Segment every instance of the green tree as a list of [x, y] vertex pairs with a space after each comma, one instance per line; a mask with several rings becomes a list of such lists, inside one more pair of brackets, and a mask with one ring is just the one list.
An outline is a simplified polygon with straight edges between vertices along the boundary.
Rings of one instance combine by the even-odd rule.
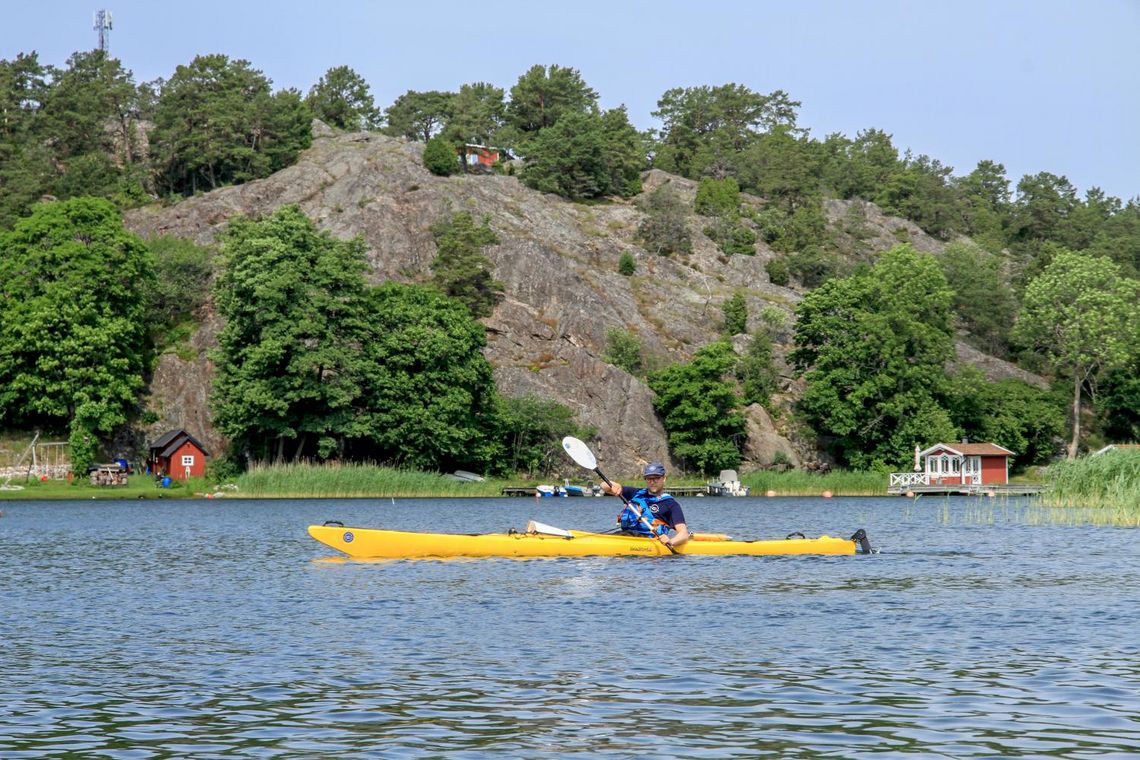
[[753, 230], [741, 223], [740, 218], [733, 216], [717, 217], [712, 223], [704, 228], [703, 232], [711, 240], [727, 255], [754, 255], [757, 236]]
[[348, 65], [330, 68], [309, 91], [305, 101], [315, 117], [334, 127], [353, 131], [376, 129], [382, 120], [374, 101], [368, 83]]
[[802, 135], [796, 135], [794, 129], [784, 126], [779, 126], [755, 139], [743, 153], [738, 162], [737, 173], [743, 186], [751, 192], [766, 197], [771, 205], [790, 215], [803, 205], [819, 203], [821, 178], [822, 152], [819, 144]]
[[716, 87], [706, 86], [670, 89], [663, 94], [653, 115], [661, 120], [663, 126], [654, 164], [658, 168], [692, 178], [707, 174], [722, 177], [734, 165], [740, 153], [752, 143], [758, 134], [780, 127], [795, 130], [796, 110], [800, 105], [780, 89], [766, 96], [744, 86], [730, 83]]
[[1050, 240], [1058, 243], [1057, 234], [1066, 219], [1078, 203], [1075, 189], [1065, 177], [1054, 175], [1048, 172], [1042, 172], [1035, 175], [1025, 175], [1017, 185], [1018, 196], [1012, 207], [1011, 240], [1033, 255], [1042, 242]]
[[141, 392], [149, 355], [146, 333], [144, 294], [155, 284], [152, 263], [146, 244], [123, 228], [121, 217], [112, 204], [102, 199], [79, 198], [37, 205], [28, 217], [20, 220], [0, 240], [0, 362], [0, 425], [71, 431], [77, 441], [85, 436], [92, 446], [127, 420]]
[[449, 92], [439, 91], [416, 92], [410, 90], [397, 98], [395, 102], [385, 110], [386, 132], [391, 135], [425, 143], [442, 130], [450, 116], [454, 94]]
[[522, 180], [531, 187], [542, 192], [551, 192], [573, 200], [597, 198], [609, 195], [632, 196], [641, 190], [639, 173], [644, 161], [640, 139], [626, 118], [624, 109], [615, 109], [605, 114], [567, 112], [552, 126], [545, 128], [526, 142], [527, 161], [522, 173]]
[[504, 90], [487, 83], [480, 82], [461, 86], [459, 92], [451, 98], [447, 122], [442, 134], [454, 144], [494, 144], [504, 124], [505, 114]]
[[947, 381], [943, 365], [954, 356], [950, 309], [952, 294], [935, 259], [902, 244], [888, 251], [874, 267], [861, 267], [850, 277], [830, 280], [807, 295], [797, 308], [796, 347], [789, 358], [807, 381], [799, 406], [809, 423], [827, 441], [840, 462], [858, 468], [897, 466], [909, 460], [916, 443], [954, 439], [955, 429], [943, 404]]
[[504, 397], [499, 399], [497, 415], [497, 435], [503, 442], [506, 454], [496, 464], [498, 473], [505, 475], [523, 475], [530, 478], [545, 475], [564, 465], [565, 454], [560, 444], [562, 438], [568, 435], [586, 439], [593, 433], [577, 426], [573, 421], [573, 411], [564, 405], [552, 400], [529, 395], [521, 397]]
[[426, 144], [423, 154], [423, 160], [424, 164], [432, 174], [439, 176], [449, 176], [458, 172], [460, 168], [458, 155], [452, 142], [442, 136], [437, 136], [429, 139]]
[[773, 361], [772, 340], [766, 332], [757, 331], [752, 336], [744, 355], [739, 360], [734, 370], [736, 377], [740, 384], [742, 403], [768, 405], [772, 394], [778, 389], [779, 376]]
[[937, 160], [924, 155], [913, 157], [908, 151], [901, 165], [887, 179], [873, 198], [884, 211], [912, 220], [929, 234], [945, 239], [964, 228], [962, 213], [957, 196], [950, 183], [951, 168], [943, 165]]
[[1060, 376], [1067, 376], [1070, 381], [1072, 426], [1068, 452], [1068, 459], [1076, 458], [1081, 433], [1080, 416], [1083, 387], [1094, 381], [1103, 370], [1123, 364], [1140, 341], [1140, 282], [1120, 276], [1119, 266], [1109, 260], [1061, 250], [1044, 270], [1027, 288], [1014, 331], [1014, 339], [1042, 353], [1052, 369]]
[[688, 254], [692, 249], [692, 243], [687, 221], [688, 211], [686, 204], [669, 184], [662, 184], [641, 199], [638, 205], [645, 215], [638, 229], [638, 237], [649, 252], [663, 256], [675, 253]]
[[41, 64], [36, 53], [18, 55], [14, 60], [0, 60], [0, 228], [9, 228], [16, 219], [27, 214], [31, 207], [43, 194], [47, 193], [56, 175], [54, 158], [37, 134], [40, 115], [49, 90], [49, 81], [52, 69]]
[[137, 147], [135, 137], [136, 90], [131, 73], [123, 68], [117, 59], [107, 57], [102, 50], [74, 53], [52, 84], [44, 103], [40, 128], [42, 135], [51, 141], [57, 156], [63, 159], [94, 153], [103, 153], [115, 156], [127, 164], [135, 162]]
[[722, 334], [727, 338], [747, 332], [747, 326], [748, 310], [743, 291], [738, 290], [722, 304], [723, 323]]
[[297, 92], [288, 90], [273, 94], [268, 79], [244, 60], [231, 61], [226, 55], [197, 56], [188, 66], [179, 66], [162, 88], [155, 110], [155, 127], [151, 135], [151, 159], [159, 174], [159, 186], [163, 191], [187, 194], [266, 176], [291, 164], [301, 150], [311, 143], [310, 116]]
[[[153, 331], [163, 333], [189, 321], [194, 321], [199, 311], [207, 301], [213, 273], [210, 250], [187, 240], [162, 235], [147, 242], [153, 257], [156, 278], [155, 287], [149, 292], [148, 305], [148, 323]], [[161, 334], [155, 337], [155, 343], [160, 344], [166, 342]]]
[[510, 101], [506, 109], [506, 117], [509, 124], [522, 133], [535, 133], [554, 125], [566, 114], [589, 114], [597, 112], [598, 94], [584, 82], [578, 70], [568, 67], [535, 65], [522, 75], [510, 91]]
[[987, 160], [979, 162], [971, 173], [962, 178], [953, 179], [952, 183], [958, 193], [962, 210], [965, 233], [989, 250], [1000, 251], [1006, 244], [1005, 225], [1009, 222], [1010, 204], [1009, 182], [1002, 164]]
[[1133, 442], [1140, 441], [1140, 349], [1130, 361], [1124, 365], [1107, 371], [1099, 385], [1097, 409], [1101, 432], [1108, 442]]
[[217, 372], [212, 399], [216, 425], [233, 443], [235, 450], [259, 459], [293, 460], [306, 455], [330, 456], [336, 447], [329, 442], [367, 435], [367, 431], [355, 425], [364, 369], [360, 366], [365, 260], [362, 241], [339, 241], [318, 230], [296, 206], [286, 206], [260, 222], [236, 216], [223, 235], [219, 270], [214, 289], [215, 304], [226, 323], [218, 337]]
[[1055, 453], [1055, 441], [1063, 435], [1065, 426], [1065, 400], [1062, 394], [1036, 388], [1012, 377], [991, 383], [977, 368], [967, 367], [960, 370], [952, 377], [947, 406], [953, 421], [962, 435], [972, 440], [993, 442], [1014, 452], [1014, 464], [1017, 469], [1049, 461]]
[[735, 216], [739, 213], [740, 201], [740, 188], [736, 180], [732, 176], [720, 180], [705, 176], [699, 183], [694, 203], [694, 211], [699, 214], [710, 216]]
[[1008, 340], [1016, 309], [1014, 296], [1003, 274], [999, 257], [978, 246], [967, 243], [952, 243], [946, 247], [940, 261], [948, 284], [954, 291], [953, 309], [959, 324], [970, 333], [973, 342], [980, 348], [995, 356], [1003, 357], [1009, 355]]
[[490, 227], [487, 217], [478, 225], [469, 212], [459, 212], [432, 225], [431, 231], [437, 247], [437, 254], [432, 264], [433, 282], [441, 292], [465, 305], [474, 318], [488, 317], [502, 296], [503, 284], [493, 278], [493, 264], [483, 251], [486, 246], [499, 244], [499, 238]]
[[842, 199], [859, 198], [871, 200], [898, 170], [899, 166], [898, 152], [892, 142], [891, 135], [877, 129], [859, 131], [854, 141], [839, 134], [828, 135], [822, 147], [824, 156], [823, 171], [824, 184]]
[[411, 468], [450, 471], [458, 467], [479, 469], [500, 467], [504, 443], [495, 433], [498, 424], [492, 368], [481, 352], [485, 345], [485, 330], [460, 303], [424, 286], [386, 283], [367, 292], [365, 329], [357, 350], [361, 351], [365, 373], [362, 382], [364, 390], [357, 406], [359, 432], [365, 439], [356, 449], [369, 458]]
[[647, 383], [655, 393], [654, 406], [662, 418], [672, 452], [685, 469], [694, 469], [706, 474], [740, 466], [741, 447], [745, 434], [745, 417], [739, 412], [740, 400], [732, 382], [726, 379], [736, 364], [737, 358], [729, 343], [717, 342], [703, 347], [696, 352], [690, 362], [671, 366], [650, 375]]
[[602, 357], [604, 361], [617, 367], [634, 376], [640, 376], [644, 370], [644, 364], [641, 341], [636, 335], [620, 328], [611, 327], [607, 329], [606, 338], [606, 347]]

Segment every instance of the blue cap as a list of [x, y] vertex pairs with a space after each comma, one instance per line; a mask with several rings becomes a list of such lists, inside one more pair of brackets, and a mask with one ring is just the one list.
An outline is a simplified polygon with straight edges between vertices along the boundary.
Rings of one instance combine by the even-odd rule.
[[656, 462], [651, 462], [644, 467], [643, 472], [643, 476], [652, 476], [656, 475], [665, 476], [665, 469], [662, 463]]

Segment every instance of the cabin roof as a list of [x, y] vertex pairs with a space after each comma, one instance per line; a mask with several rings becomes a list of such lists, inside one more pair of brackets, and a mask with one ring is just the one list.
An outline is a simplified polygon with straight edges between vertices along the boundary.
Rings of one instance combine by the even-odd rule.
[[152, 452], [158, 450], [159, 456], [166, 457], [170, 456], [180, 446], [187, 440], [194, 444], [206, 456], [210, 456], [204, 445], [184, 429], [175, 429], [165, 433], [156, 440], [149, 447]]
[[939, 443], [921, 452], [919, 456], [926, 456], [939, 450], [944, 450], [962, 456], [998, 456], [1007, 457], [1015, 455], [1013, 451], [992, 443]]

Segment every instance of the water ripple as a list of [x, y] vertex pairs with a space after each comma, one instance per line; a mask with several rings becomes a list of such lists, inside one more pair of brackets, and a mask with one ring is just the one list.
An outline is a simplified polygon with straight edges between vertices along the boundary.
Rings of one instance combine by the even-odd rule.
[[74, 754], [113, 757], [481, 757], [492, 751], [510, 756], [841, 757], [908, 755], [959, 757], [1130, 756], [1140, 752], [1140, 552], [1130, 530], [1024, 525], [1017, 509], [1005, 505], [984, 528], [964, 513], [980, 509], [971, 502], [939, 504], [926, 511], [905, 500], [703, 501], [692, 510], [709, 523], [744, 536], [845, 532], [864, 525], [885, 553], [871, 557], [504, 560], [361, 563], [336, 561], [304, 535], [304, 525], [326, 519], [411, 529], [500, 530], [532, 518], [586, 528], [612, 521], [612, 506], [600, 500], [538, 507], [530, 501], [258, 502], [131, 504], [6, 504], [0, 531], [0, 758]]

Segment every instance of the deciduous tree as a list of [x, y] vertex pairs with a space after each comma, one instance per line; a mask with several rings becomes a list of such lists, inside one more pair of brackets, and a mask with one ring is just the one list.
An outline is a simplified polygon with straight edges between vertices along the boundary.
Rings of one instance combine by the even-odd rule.
[[692, 468], [706, 474], [739, 466], [746, 419], [739, 411], [740, 401], [732, 382], [727, 378], [738, 360], [731, 345], [723, 341], [704, 346], [696, 352], [690, 362], [671, 366], [650, 375], [648, 382], [655, 394], [654, 407], [661, 416], [672, 454], [687, 468]]
[[888, 251], [874, 267], [858, 269], [851, 277], [830, 280], [804, 298], [797, 308], [796, 348], [789, 357], [808, 383], [798, 407], [843, 463], [859, 468], [897, 466], [907, 461], [915, 444], [952, 440], [955, 430], [942, 401], [946, 391], [945, 363], [954, 355], [950, 311], [952, 294], [935, 259], [904, 244]]
[[290, 460], [317, 453], [324, 458], [334, 452], [328, 441], [367, 436], [367, 428], [359, 426], [354, 404], [359, 401], [364, 372], [360, 365], [365, 259], [362, 241], [340, 241], [318, 231], [296, 206], [289, 206], [260, 221], [234, 218], [223, 236], [219, 271], [214, 290], [215, 302], [226, 323], [218, 337], [217, 368], [213, 397], [216, 424], [238, 450], [258, 459]]
[[145, 295], [154, 285], [153, 263], [145, 243], [124, 229], [119, 213], [110, 202], [89, 197], [36, 205], [30, 216], [17, 222], [12, 231], [0, 237], [0, 365], [0, 424], [29, 428], [39, 426], [58, 431], [67, 429], [92, 443], [125, 422], [140, 393], [149, 358], [145, 319]]
[[1014, 330], [1014, 338], [1041, 352], [1058, 375], [1067, 376], [1070, 384], [1072, 425], [1067, 457], [1075, 459], [1080, 441], [1080, 417], [1083, 389], [1104, 370], [1121, 365], [1129, 359], [1134, 348], [1140, 341], [1140, 282], [1121, 276], [1118, 266], [1110, 260], [1061, 250], [1039, 276], [1029, 283]]

